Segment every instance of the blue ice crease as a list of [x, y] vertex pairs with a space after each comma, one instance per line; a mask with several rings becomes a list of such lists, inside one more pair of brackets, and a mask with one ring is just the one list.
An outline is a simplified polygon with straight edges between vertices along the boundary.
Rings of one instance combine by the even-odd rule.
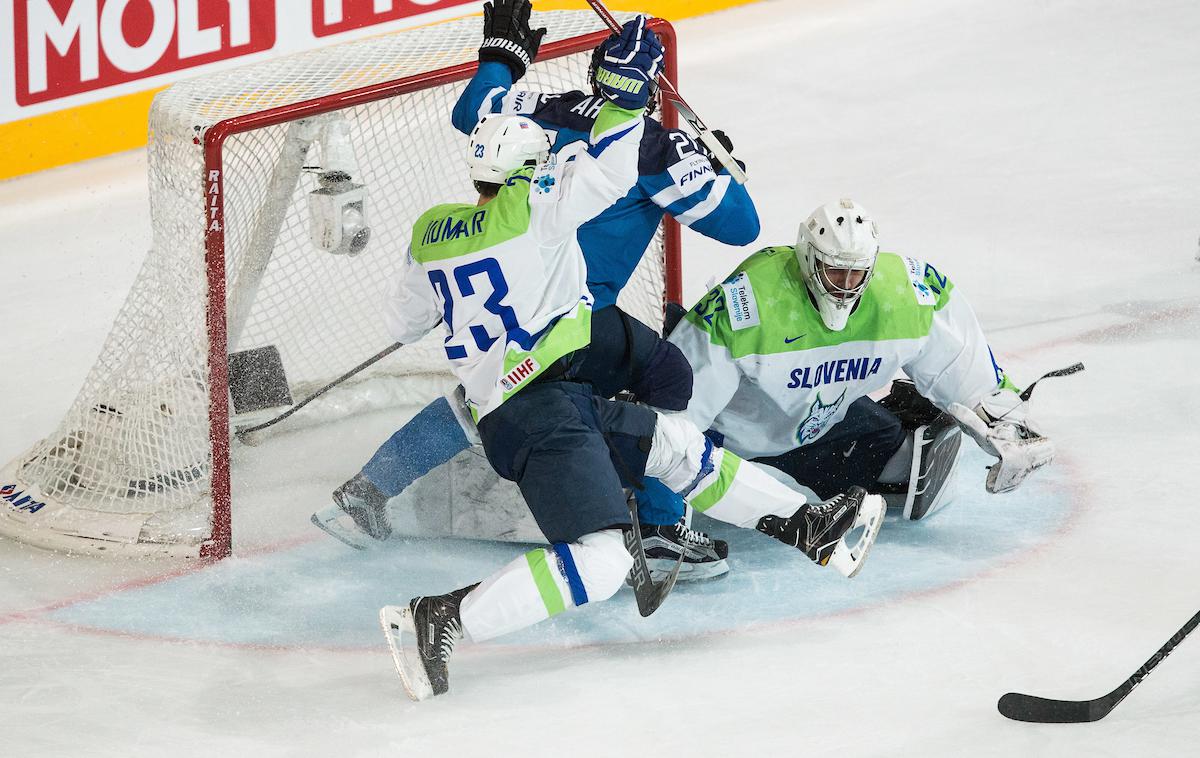
[[[812, 564], [800, 553], [760, 534], [699, 517], [695, 526], [729, 541], [731, 572], [725, 578], [678, 585], [660, 611], [647, 620], [638, 616], [630, 589], [624, 589], [611, 601], [583, 608], [492, 643], [559, 647], [698, 636], [765, 623], [802, 619], [885, 604], [911, 593], [924, 592], [968, 580], [1049, 540], [1072, 512], [1064, 470], [1039, 471], [1018, 493], [990, 496], [982, 488], [987, 457], [973, 448], [965, 450], [950, 493], [951, 503], [924, 522], [904, 522], [890, 515], [862, 573], [851, 582]], [[64, 622], [110, 631], [221, 643], [297, 646], [370, 647], [382, 644], [376, 616], [380, 605], [404, 603], [411, 595], [440, 593], [477, 581], [522, 552], [524, 546], [455, 539], [406, 539], [397, 539], [370, 551], [353, 551], [329, 539], [281, 552], [252, 558], [233, 558], [198, 572], [59, 609], [51, 617]]]

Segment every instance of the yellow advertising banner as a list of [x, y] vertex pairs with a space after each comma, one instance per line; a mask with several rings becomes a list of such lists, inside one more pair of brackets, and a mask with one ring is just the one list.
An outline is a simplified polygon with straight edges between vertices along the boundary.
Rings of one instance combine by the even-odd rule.
[[[7, 10], [0, 10], [0, 34], [10, 52], [0, 63], [0, 140], [6, 160], [0, 163], [0, 180], [145, 145], [148, 113], [154, 94], [174, 81], [209, 71], [478, 12], [482, 3], [477, 0], [14, 0]], [[611, 10], [641, 11], [673, 21], [755, 1], [751, 0], [613, 0]], [[585, 0], [534, 0], [537, 10], [587, 9]]]

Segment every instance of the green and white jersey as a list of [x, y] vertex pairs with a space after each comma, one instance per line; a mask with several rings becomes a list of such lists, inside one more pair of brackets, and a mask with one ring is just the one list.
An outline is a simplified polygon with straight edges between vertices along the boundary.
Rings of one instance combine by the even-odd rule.
[[414, 342], [441, 323], [446, 327], [445, 352], [476, 420], [492, 411], [561, 357], [590, 343], [591, 297], [587, 288], [585, 262], [576, 237], [577, 228], [625, 195], [637, 180], [638, 147], [643, 133], [642, 110], [623, 110], [606, 102], [596, 120], [588, 143], [580, 142], [551, 155], [543, 165], [512, 171], [496, 197], [481, 206], [466, 204], [436, 205], [416, 221], [406, 263], [384, 309], [389, 332], [400, 342]]
[[888, 385], [899, 370], [909, 375], [921, 393], [943, 409], [954, 401], [971, 408], [999, 386], [1012, 387], [995, 361], [973, 311], [954, 285], [931, 264], [889, 253], [880, 253], [871, 280], [842, 332], [826, 329], [808, 294], [793, 246], [762, 249], [744, 261], [726, 281], [712, 290], [683, 319], [669, 338], [688, 358], [694, 370], [694, 389], [687, 413], [699, 429], [713, 428], [726, 436], [726, 446], [744, 458], [778, 455], [817, 440], [844, 417], [848, 406], [856, 400]]

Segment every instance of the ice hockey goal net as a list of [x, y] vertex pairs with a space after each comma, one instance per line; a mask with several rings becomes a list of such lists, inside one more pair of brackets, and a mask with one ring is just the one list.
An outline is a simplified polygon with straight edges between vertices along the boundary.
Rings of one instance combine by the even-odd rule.
[[[149, 169], [153, 246], [81, 391], [57, 431], [0, 470], [0, 533], [38, 546], [80, 552], [224, 557], [232, 546], [230, 463], [231, 432], [240, 420], [231, 414], [230, 354], [277, 354], [272, 378], [249, 378], [295, 403], [389, 344], [378, 309], [406, 247], [413, 220], [431, 205], [471, 196], [462, 155], [465, 138], [449, 125], [450, 110], [472, 72], [482, 28], [476, 16], [258, 63], [176, 84], [156, 97], [150, 116]], [[357, 255], [324, 253], [310, 238], [312, 195], [323, 163], [332, 160], [323, 136], [336, 132], [351, 152], [372, 236]], [[590, 52], [608, 33], [591, 12], [562, 11], [536, 14], [533, 23], [550, 31], [521, 87], [542, 93], [584, 89]], [[372, 398], [371, 385], [386, 386], [373, 400], [386, 403], [413, 392], [427, 380], [446, 383], [447, 367], [437, 330], [423, 343], [403, 348], [346, 383], [343, 397], [295, 414], [297, 419], [349, 412], [350, 399]], [[669, 222], [660, 231], [619, 303], [646, 323], [660, 325], [665, 296], [678, 301], [678, 228]], [[674, 79], [674, 31], [658, 19], [652, 23], [668, 46], [667, 75]], [[285, 400], [260, 412], [259, 419], [288, 407]], [[660, 116], [672, 127], [674, 114], [665, 107]]]

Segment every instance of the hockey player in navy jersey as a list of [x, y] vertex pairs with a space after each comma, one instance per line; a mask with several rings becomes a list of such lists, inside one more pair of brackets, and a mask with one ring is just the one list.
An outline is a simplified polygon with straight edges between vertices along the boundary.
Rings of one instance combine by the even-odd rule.
[[[609, 208], [579, 228], [577, 235], [587, 264], [587, 282], [594, 299], [591, 348], [580, 373], [605, 398], [627, 390], [650, 405], [667, 410], [683, 410], [691, 396], [691, 370], [679, 350], [615, 305], [618, 294], [628, 281], [666, 213], [693, 230], [730, 245], [747, 245], [759, 236], [759, 220], [750, 195], [685, 132], [668, 129], [645, 114], [638, 154], [638, 176], [635, 185]], [[530, 0], [499, 0], [484, 5], [484, 38], [479, 52], [480, 66], [452, 110], [453, 126], [467, 135], [486, 114], [525, 115], [552, 135], [554, 152], [587, 139], [603, 102], [595, 80], [603, 44], [595, 49], [589, 71], [593, 92], [537, 93], [514, 87], [536, 56], [544, 30], [529, 27]], [[334, 503], [313, 516], [313, 523], [356, 548], [388, 537], [392, 531], [385, 503], [422, 477], [471, 446], [465, 429], [472, 431], [459, 403], [441, 398], [425, 408], [383, 444], [360, 472], [333, 492]], [[713, 577], [727, 572], [727, 545], [650, 511], [644, 533], [653, 567], [673, 565], [680, 549], [688, 556], [680, 579]], [[652, 90], [648, 110], [652, 110], [656, 99]]]
[[478, 202], [436, 205], [416, 221], [406, 259], [385, 315], [390, 333], [400, 342], [410, 342], [441, 326], [452, 370], [461, 383], [489, 462], [503, 478], [516, 482], [548, 545], [522, 554], [476, 584], [380, 609], [380, 620], [400, 676], [411, 699], [422, 700], [449, 691], [449, 660], [457, 642], [489, 640], [615, 595], [635, 562], [622, 537], [631, 520], [623, 489], [650, 475], [716, 519], [766, 533], [849, 578], [858, 572], [881, 525], [884, 507], [881, 498], [859, 488], [812, 505], [758, 466], [712, 445], [683, 415], [657, 412], [644, 405], [596, 397], [591, 383], [577, 379], [591, 340], [592, 300], [576, 229], [629, 190], [637, 178], [638, 147], [648, 86], [661, 62], [661, 46], [639, 16], [605, 46], [604, 101], [586, 140], [553, 157], [545, 130], [522, 115], [491, 115], [481, 120], [470, 135], [470, 173], [479, 193]]

